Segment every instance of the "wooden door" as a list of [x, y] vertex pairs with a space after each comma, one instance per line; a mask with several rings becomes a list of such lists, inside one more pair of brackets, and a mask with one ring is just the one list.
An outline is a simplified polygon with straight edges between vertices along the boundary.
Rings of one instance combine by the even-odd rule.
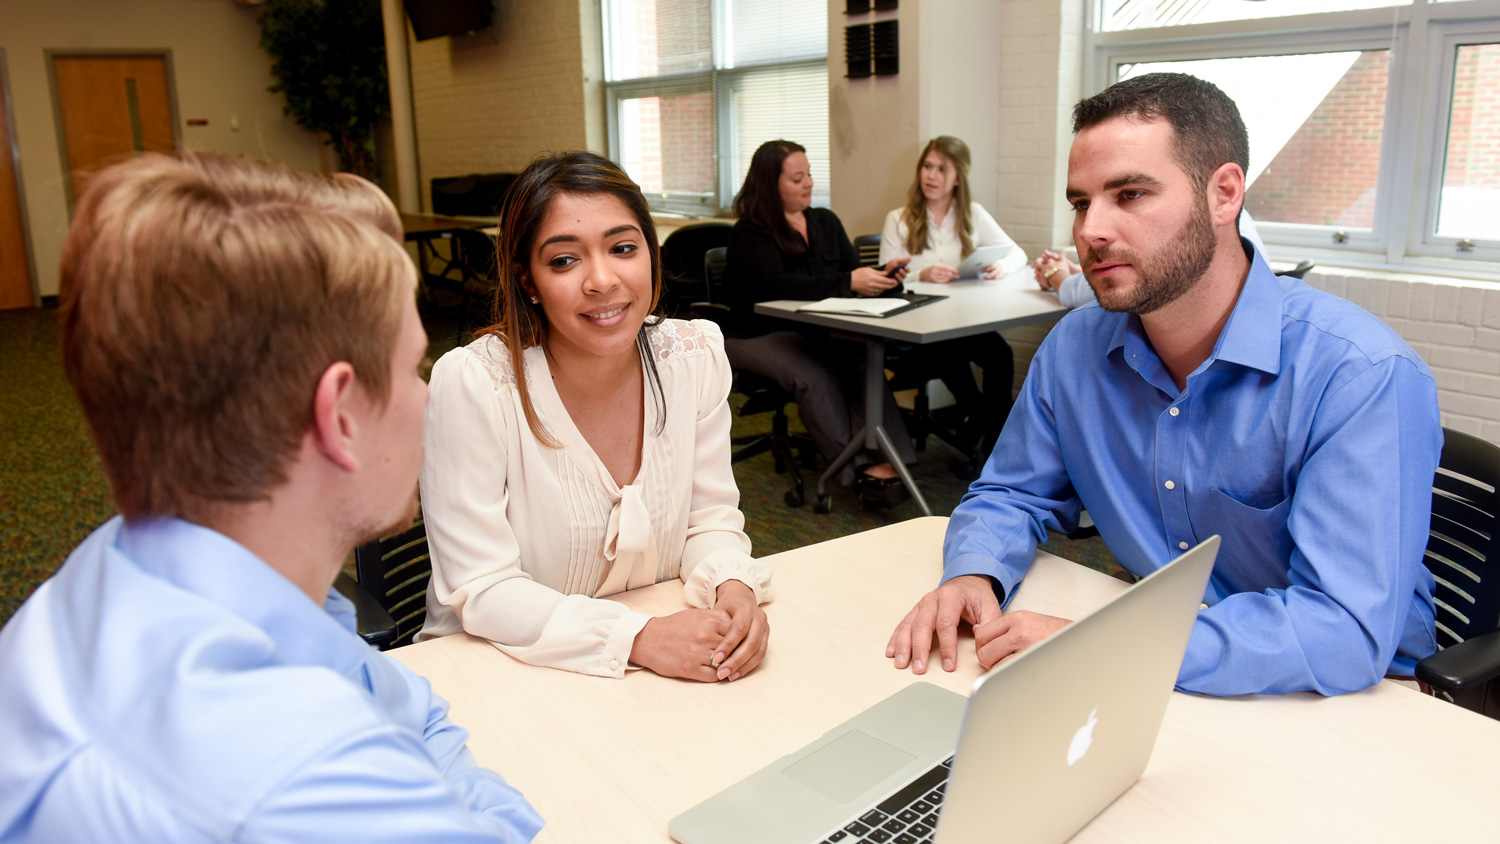
[[2, 55], [0, 55], [0, 310], [31, 307], [35, 305], [30, 275], [26, 236], [23, 223], [15, 161], [14, 133], [9, 119], [12, 112], [9, 84]]
[[176, 148], [175, 125], [168, 78], [167, 59], [165, 55], [53, 55], [52, 61], [60, 128], [63, 140], [65, 173], [70, 190], [70, 203], [75, 202], [91, 173], [119, 159], [144, 152], [171, 152]]

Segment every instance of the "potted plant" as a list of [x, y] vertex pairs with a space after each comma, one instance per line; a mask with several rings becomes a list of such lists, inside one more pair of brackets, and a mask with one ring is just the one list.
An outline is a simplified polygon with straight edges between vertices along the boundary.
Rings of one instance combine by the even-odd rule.
[[345, 170], [373, 180], [375, 173], [375, 128], [390, 112], [381, 5], [379, 0], [268, 0], [258, 19], [261, 30], [261, 44], [272, 57], [272, 71], [278, 82], [268, 90], [285, 94], [287, 103], [284, 109], [303, 128], [326, 135]]

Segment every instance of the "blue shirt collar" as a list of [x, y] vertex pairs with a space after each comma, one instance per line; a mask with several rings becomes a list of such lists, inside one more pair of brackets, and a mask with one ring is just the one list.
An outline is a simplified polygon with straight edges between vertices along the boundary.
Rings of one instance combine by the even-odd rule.
[[115, 545], [133, 563], [151, 575], [209, 601], [264, 632], [275, 649], [275, 659], [282, 664], [325, 666], [348, 676], [360, 667], [368, 655], [369, 646], [355, 634], [352, 607], [336, 590], [330, 589], [326, 605], [321, 608], [293, 583], [234, 540], [208, 528], [177, 519], [148, 519], [125, 522], [119, 529]]
[[[1241, 237], [1241, 242], [1252, 264], [1237, 302], [1210, 356], [1196, 371], [1204, 371], [1217, 360], [1238, 364], [1274, 375], [1279, 373], [1282, 323], [1285, 292], [1279, 279], [1250, 241]], [[1124, 349], [1128, 360], [1143, 352], [1149, 352], [1150, 359], [1157, 361], [1138, 315], [1126, 313], [1118, 322], [1106, 352], [1113, 355], [1117, 349]], [[1142, 368], [1131, 364], [1139, 373]], [[1150, 373], [1142, 372], [1150, 380]]]

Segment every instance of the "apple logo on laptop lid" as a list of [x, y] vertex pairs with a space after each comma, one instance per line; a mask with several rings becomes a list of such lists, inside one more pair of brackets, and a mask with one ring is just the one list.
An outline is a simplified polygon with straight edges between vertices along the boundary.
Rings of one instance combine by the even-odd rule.
[[1093, 731], [1097, 723], [1097, 707], [1091, 711], [1086, 723], [1076, 731], [1069, 745], [1067, 755], [1067, 764], [1071, 767], [1085, 755], [1091, 747]]

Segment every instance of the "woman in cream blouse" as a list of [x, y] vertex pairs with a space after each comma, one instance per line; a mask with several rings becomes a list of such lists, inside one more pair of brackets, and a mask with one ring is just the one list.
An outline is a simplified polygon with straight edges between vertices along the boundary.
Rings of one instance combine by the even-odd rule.
[[[958, 278], [958, 265], [979, 247], [997, 246], [1005, 249], [998, 259], [985, 267], [984, 279], [998, 279], [1027, 265], [1026, 255], [981, 205], [972, 201], [968, 179], [971, 157], [967, 144], [953, 136], [938, 136], [927, 144], [918, 162], [906, 205], [888, 212], [882, 233], [880, 262], [910, 257], [909, 269], [923, 282], [948, 283]], [[912, 352], [913, 366], [943, 380], [965, 414], [960, 432], [971, 455], [963, 472], [976, 471], [990, 451], [1009, 412], [1014, 376], [1013, 352], [1000, 333], [989, 333], [918, 347]], [[983, 369], [987, 396], [982, 395], [970, 369], [970, 361]]]
[[[587, 152], [539, 158], [520, 176], [504, 198], [498, 242], [498, 323], [440, 359], [432, 371], [422, 495], [433, 568], [423, 639], [466, 630], [525, 662], [620, 678], [630, 665], [700, 681], [733, 680], [753, 669], [765, 653], [769, 628], [759, 604], [772, 598], [770, 567], [751, 557], [730, 464], [728, 391], [732, 379], [719, 330], [712, 323], [651, 318], [661, 291], [659, 247], [647, 206], [637, 186], [613, 163]], [[690, 609], [662, 617], [645, 616], [604, 598], [621, 591], [681, 577]]]
[[906, 206], [889, 211], [883, 227], [880, 254], [881, 263], [910, 256], [909, 270], [916, 273], [918, 281], [944, 283], [957, 279], [959, 264], [978, 247], [998, 246], [1006, 248], [1000, 259], [985, 267], [984, 278], [998, 279], [1027, 265], [1025, 253], [981, 205], [972, 201], [968, 178], [971, 160], [970, 150], [962, 140], [951, 136], [938, 136], [927, 144], [919, 161]]

